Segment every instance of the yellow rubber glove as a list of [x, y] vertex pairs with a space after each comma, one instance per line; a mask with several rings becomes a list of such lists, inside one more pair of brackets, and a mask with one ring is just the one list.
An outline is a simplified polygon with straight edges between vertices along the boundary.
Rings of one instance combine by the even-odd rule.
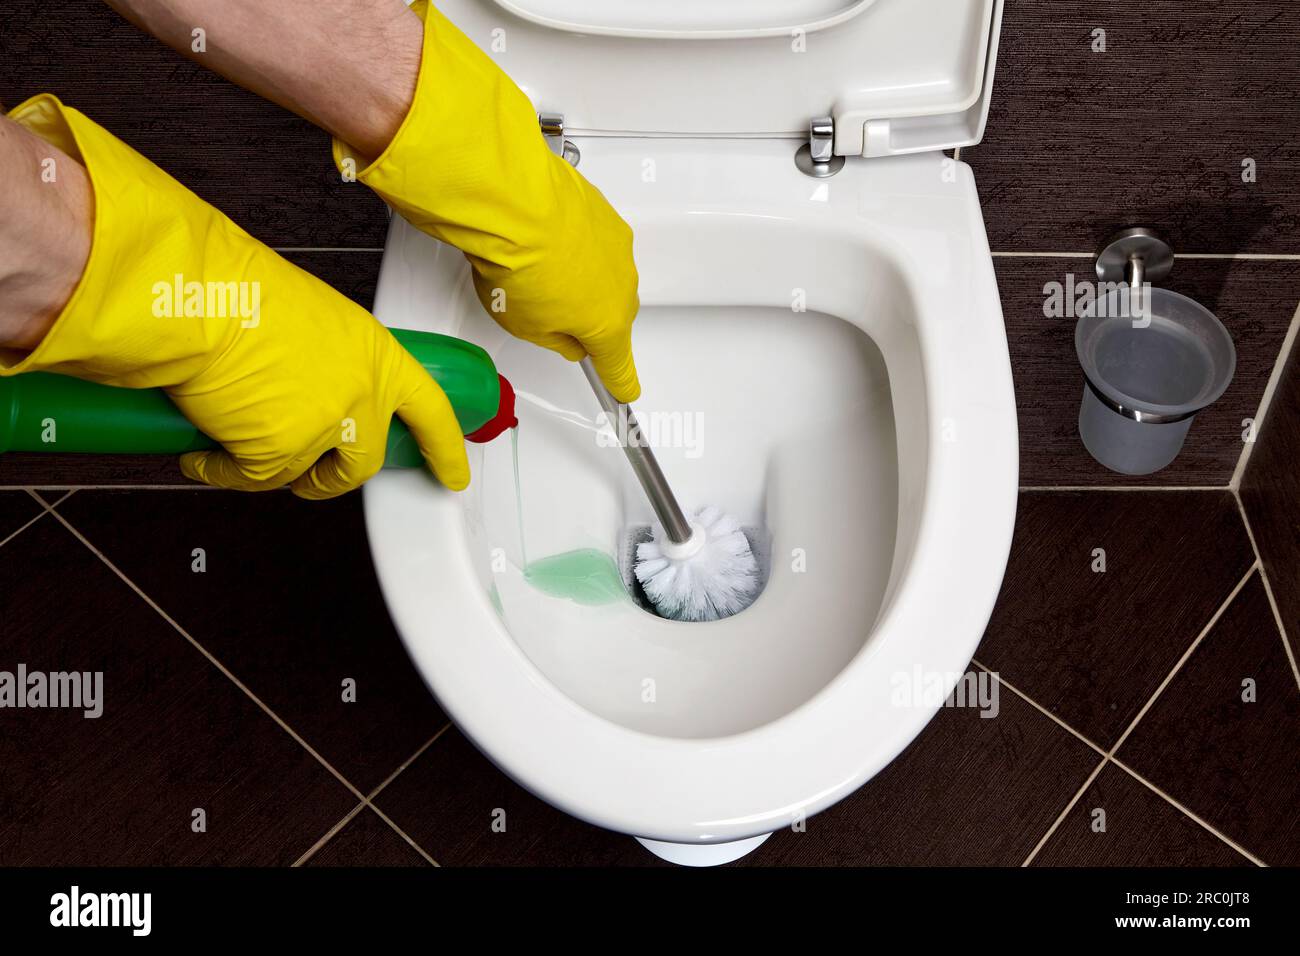
[[210, 484], [246, 490], [271, 489], [291, 482], [294, 493], [306, 498], [328, 498], [355, 488], [381, 468], [392, 414], [405, 420], [434, 473], [451, 489], [464, 488], [470, 475], [459, 422], [441, 388], [372, 315], [320, 280], [289, 263], [98, 125], [50, 95], [39, 95], [16, 107], [9, 116], [87, 167], [94, 194], [94, 230], [88, 262], [73, 295], [40, 344], [29, 354], [0, 349], [0, 375], [44, 369], [116, 386], [164, 388], [186, 417], [226, 450], [189, 453], [180, 460], [185, 475]]
[[334, 161], [345, 176], [355, 175], [420, 230], [463, 251], [472, 266], [476, 292], [485, 310], [512, 335], [556, 351], [575, 362], [588, 354], [607, 387], [620, 401], [634, 401], [640, 391], [631, 351], [631, 326], [638, 309], [637, 274], [632, 257], [632, 231], [602, 196], [571, 165], [548, 149], [529, 99], [490, 58], [433, 7], [419, 0], [412, 7], [425, 21], [422, 59], [412, 104], [393, 141], [370, 165], [343, 142], [334, 140]]

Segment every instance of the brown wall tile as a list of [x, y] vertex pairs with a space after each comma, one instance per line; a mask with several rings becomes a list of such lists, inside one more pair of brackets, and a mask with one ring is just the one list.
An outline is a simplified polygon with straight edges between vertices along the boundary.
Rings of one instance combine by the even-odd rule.
[[387, 218], [381, 201], [362, 185], [344, 183], [332, 164], [329, 136], [302, 119], [178, 55], [116, 14], [104, 3], [73, 0], [8, 0], [0, 8], [0, 100], [8, 109], [36, 93], [52, 92], [115, 134], [260, 239], [275, 246], [382, 246]]
[[[1300, 230], [1300, 7], [1291, 0], [1258, 0], [1246, 4], [1199, 0], [1149, 0], [1137, 6], [1117, 0], [1007, 0], [994, 93], [985, 140], [961, 155], [975, 167], [993, 249], [1000, 251], [1091, 251], [1116, 229], [1142, 223], [1164, 231], [1178, 252], [1297, 253]], [[1242, 160], [1255, 159], [1257, 182], [1242, 183]], [[1093, 52], [1093, 29], [1106, 30], [1106, 52]]]
[[1282, 261], [1189, 259], [1178, 261], [1164, 286], [1193, 298], [1218, 315], [1232, 334], [1238, 355], [1234, 381], [1219, 402], [1197, 416], [1180, 456], [1162, 471], [1140, 478], [1110, 472], [1091, 457], [1079, 439], [1077, 422], [1084, 381], [1073, 347], [1074, 318], [1044, 318], [1044, 283], [1064, 281], [1068, 271], [1079, 281], [1094, 277], [1091, 259], [997, 257], [995, 264], [1007, 329], [1018, 410], [1022, 485], [1228, 485], [1242, 453], [1242, 420], [1255, 416], [1300, 296], [1300, 262]]

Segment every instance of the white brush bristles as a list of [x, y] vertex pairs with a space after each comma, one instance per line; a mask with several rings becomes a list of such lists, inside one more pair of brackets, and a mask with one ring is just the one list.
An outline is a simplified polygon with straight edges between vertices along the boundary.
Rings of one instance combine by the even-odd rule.
[[662, 617], [683, 621], [709, 621], [730, 616], [748, 607], [757, 596], [759, 585], [757, 562], [737, 520], [713, 507], [704, 507], [691, 516], [691, 524], [705, 534], [704, 546], [689, 558], [675, 559], [667, 555], [660, 543], [665, 533], [661, 527], [654, 527], [654, 540], [637, 545], [634, 572], [649, 599]]

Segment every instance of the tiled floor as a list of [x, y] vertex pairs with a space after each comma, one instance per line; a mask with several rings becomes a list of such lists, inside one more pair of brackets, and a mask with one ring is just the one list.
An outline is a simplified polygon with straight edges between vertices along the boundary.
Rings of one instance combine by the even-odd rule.
[[[205, 490], [0, 492], [0, 669], [104, 671], [103, 717], [53, 710], [5, 710], [0, 756], [0, 864], [123, 863], [370, 865], [658, 865], [636, 842], [575, 821], [529, 795], [492, 766], [446, 719], [424, 691], [386, 617], [365, 544], [358, 496], [310, 504], [286, 494], [244, 495]], [[1016, 539], [1004, 591], [974, 666], [1001, 675], [996, 717], [972, 708], [945, 707], [911, 748], [853, 796], [794, 830], [777, 833], [745, 865], [943, 865], [1294, 864], [1300, 861], [1298, 683], [1231, 491], [1092, 491], [1022, 492]]]

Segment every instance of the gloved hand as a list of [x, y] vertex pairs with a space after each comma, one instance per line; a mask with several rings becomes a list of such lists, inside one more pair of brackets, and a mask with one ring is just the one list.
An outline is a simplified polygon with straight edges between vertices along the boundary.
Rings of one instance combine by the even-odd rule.
[[286, 261], [102, 128], [50, 95], [37, 96], [14, 109], [9, 116], [86, 166], [94, 193], [94, 235], [87, 265], [70, 300], [38, 346], [28, 354], [0, 350], [0, 375], [46, 370], [122, 387], [163, 387], [185, 415], [226, 450], [186, 454], [181, 463], [186, 476], [211, 484], [246, 490], [263, 490], [289, 484], [303, 498], [329, 498], [358, 486], [382, 467], [391, 417], [396, 412], [409, 427], [430, 467], [445, 485], [458, 490], [469, 483], [468, 463], [457, 418], [440, 386], [375, 318], [326, 284]]
[[472, 266], [475, 290], [483, 306], [509, 333], [578, 361], [588, 353], [609, 390], [622, 402], [634, 401], [640, 391], [631, 351], [631, 325], [638, 309], [637, 275], [632, 256], [632, 231], [602, 196], [572, 166], [547, 148], [534, 108], [521, 90], [471, 41], [425, 0], [418, 0], [412, 7], [425, 22], [422, 59], [413, 101], [405, 119], [385, 151], [371, 163], [336, 138], [333, 145], [336, 165], [370, 187], [418, 229], [463, 251]]

